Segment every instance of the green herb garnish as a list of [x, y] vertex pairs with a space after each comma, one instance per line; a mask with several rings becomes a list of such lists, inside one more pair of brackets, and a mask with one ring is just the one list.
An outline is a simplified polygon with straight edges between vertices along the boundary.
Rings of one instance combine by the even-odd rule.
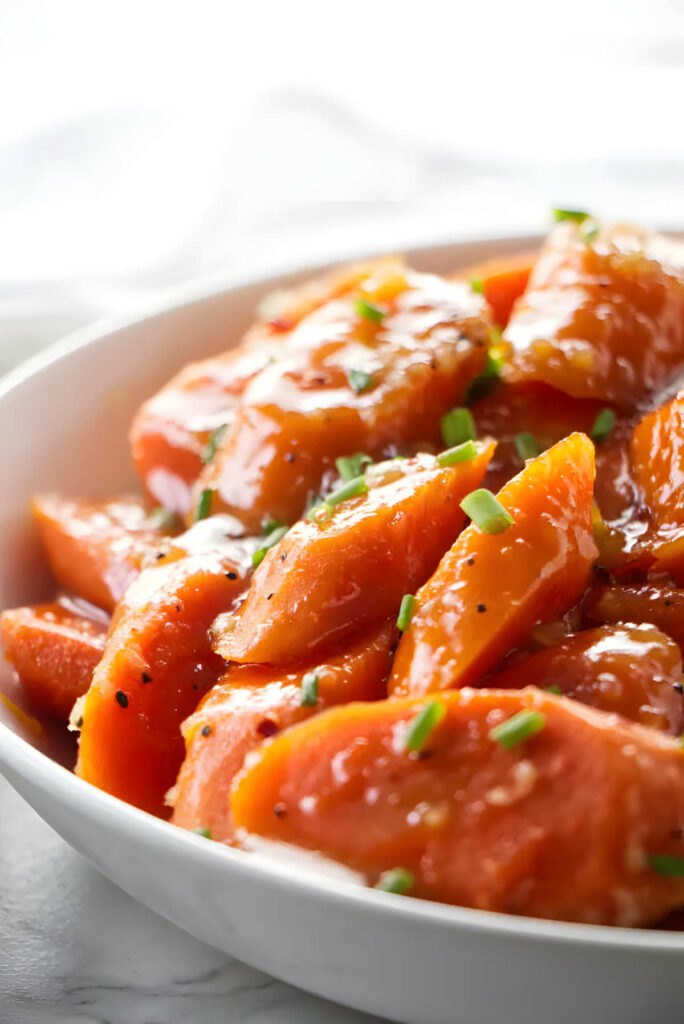
[[446, 707], [442, 702], [432, 701], [423, 707], [419, 713], [409, 722], [404, 738], [404, 746], [406, 750], [416, 752], [422, 750], [428, 737], [432, 731], [442, 720], [446, 713]]
[[367, 493], [368, 487], [362, 475], [359, 475], [347, 481], [338, 488], [325, 497], [324, 503], [328, 508], [332, 508], [344, 501]]
[[194, 521], [197, 522], [206, 518], [209, 516], [213, 491], [210, 489], [206, 489], [201, 492], [195, 512]]
[[475, 277], [470, 279], [470, 284], [471, 290], [475, 293], [479, 294], [483, 294], [483, 283], [481, 279]]
[[648, 857], [648, 863], [652, 870], [663, 876], [670, 877], [684, 877], [684, 858], [675, 855], [663, 854], [655, 854]]
[[470, 460], [477, 455], [477, 449], [475, 444], [471, 439], [452, 448], [447, 449], [436, 456], [436, 460], [439, 466], [443, 468], [452, 465]]
[[405, 632], [408, 628], [411, 621], [415, 600], [415, 596], [411, 594], [405, 594], [402, 599], [396, 623], [399, 630]]
[[386, 892], [397, 894], [406, 894], [413, 886], [415, 881], [414, 876], [411, 872], [406, 869], [400, 868], [395, 868], [382, 873], [374, 888]]
[[515, 447], [518, 455], [523, 462], [536, 457], [540, 454], [540, 449], [534, 436], [528, 432], [523, 432], [516, 435], [514, 439]]
[[466, 441], [475, 439], [477, 435], [473, 418], [469, 410], [463, 407], [450, 410], [441, 418], [440, 423], [441, 432], [444, 443], [449, 447], [459, 445]]
[[354, 309], [358, 316], [374, 324], [380, 324], [386, 316], [386, 310], [364, 299], [360, 298], [354, 302]]
[[547, 722], [544, 713], [532, 710], [522, 710], [490, 730], [489, 734], [490, 738], [497, 742], [503, 749], [507, 751], [541, 731]]
[[289, 527], [285, 524], [280, 523], [276, 523], [269, 531], [266, 535], [262, 546], [253, 553], [252, 558], [252, 565], [255, 570], [259, 566], [265, 557], [268, 550], [280, 541], [288, 531]]
[[504, 363], [503, 356], [495, 356], [488, 352], [485, 369], [473, 379], [466, 390], [464, 398], [466, 404], [471, 405], [476, 401], [489, 395], [498, 385], [500, 381], [500, 372]]
[[178, 518], [174, 512], [161, 506], [157, 506], [148, 514], [147, 521], [149, 526], [155, 529], [166, 530], [172, 530], [178, 526]]
[[211, 462], [215, 455], [216, 451], [228, 428], [228, 424], [223, 424], [211, 431], [208, 439], [201, 452], [201, 461], [205, 464]]
[[192, 830], [194, 834], [202, 837], [208, 839], [212, 839], [212, 834], [211, 830], [207, 827], [199, 827]]
[[317, 674], [313, 672], [307, 672], [302, 679], [301, 685], [300, 706], [316, 706], [318, 699], [318, 694], [319, 678]]
[[357, 369], [350, 369], [347, 373], [348, 382], [353, 391], [358, 394], [363, 393], [373, 386], [374, 381], [371, 374], [363, 370]]
[[362, 475], [366, 467], [373, 464], [373, 460], [369, 455], [360, 452], [353, 455], [337, 458], [335, 464], [338, 472], [341, 478], [347, 482], [356, 478]]
[[590, 432], [591, 439], [597, 443], [606, 439], [612, 431], [615, 425], [615, 412], [609, 408], [605, 408], [598, 413]]
[[562, 690], [557, 684], [553, 684], [547, 688], [547, 692], [556, 695], [562, 695]]
[[576, 210], [569, 210], [554, 208], [552, 212], [553, 219], [558, 222], [569, 220], [582, 224], [590, 216], [587, 212]]
[[489, 534], [497, 534], [503, 532], [514, 523], [513, 516], [506, 510], [489, 490], [480, 488], [467, 495], [460, 504], [461, 508], [480, 529]]

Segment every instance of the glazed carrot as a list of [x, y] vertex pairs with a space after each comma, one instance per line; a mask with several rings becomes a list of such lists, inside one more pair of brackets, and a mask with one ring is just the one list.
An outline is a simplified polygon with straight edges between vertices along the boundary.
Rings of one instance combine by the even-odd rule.
[[499, 328], [505, 328], [516, 300], [522, 296], [527, 286], [531, 272], [538, 256], [538, 250], [529, 250], [505, 257], [492, 259], [471, 267], [463, 274], [458, 274], [459, 278], [464, 277], [472, 281], [475, 288], [480, 287], [491, 312], [493, 321]]
[[542, 381], [579, 398], [599, 399], [630, 410], [648, 393], [665, 385], [684, 362], [684, 251], [680, 244], [635, 227], [618, 226], [598, 228], [592, 220], [583, 224], [567, 221], [555, 228], [535, 265], [524, 298], [517, 303], [504, 335], [515, 351], [507, 373], [509, 380]]
[[638, 585], [609, 585], [590, 589], [583, 605], [585, 615], [590, 622], [601, 623], [645, 623], [652, 624], [673, 639], [684, 653], [684, 590], [676, 589], [666, 585], [648, 584]]
[[112, 610], [132, 580], [138, 575], [143, 560], [157, 551], [161, 542], [170, 532], [168, 528], [156, 524], [146, 511], [142, 502], [135, 498], [124, 498], [108, 501], [85, 499], [66, 499], [53, 495], [39, 495], [33, 501], [32, 508], [38, 527], [40, 537], [53, 573], [60, 585], [107, 611]]
[[647, 415], [639, 423], [634, 430], [631, 441], [631, 456], [641, 496], [651, 515], [647, 543], [658, 563], [654, 571], [668, 571], [679, 585], [684, 582], [684, 490], [682, 486], [684, 467], [684, 391], [682, 391], [672, 401]]
[[264, 302], [264, 317], [250, 329], [237, 347], [222, 354], [186, 366], [159, 391], [142, 405], [132, 425], [129, 437], [134, 463], [147, 492], [155, 502], [182, 515], [190, 512], [193, 504], [192, 486], [202, 471], [212, 433], [216, 431], [223, 433], [234, 420], [240, 398], [248, 383], [278, 354], [282, 337], [304, 317], [326, 302], [345, 294], [383, 267], [389, 273], [398, 263], [390, 258], [345, 266], [323, 274], [292, 289], [269, 296]]
[[103, 653], [107, 628], [105, 622], [83, 616], [58, 603], [52, 603], [3, 611], [0, 617], [0, 636], [5, 657], [15, 669], [25, 690], [29, 694], [37, 709], [64, 719], [68, 719], [75, 701], [86, 692], [90, 684], [93, 672]]
[[195, 501], [206, 490], [212, 491], [212, 511], [227, 511], [239, 518], [255, 533], [265, 518], [292, 523], [303, 513], [310, 495], [318, 493], [325, 473], [334, 470], [335, 458], [363, 450], [374, 458], [425, 442], [440, 443], [440, 417], [462, 401], [466, 388], [485, 367], [490, 333], [481, 296], [472, 292], [468, 284], [448, 282], [435, 276], [390, 268], [363, 282], [362, 288], [317, 309], [281, 338], [278, 357], [246, 387], [234, 419], [212, 460], [204, 469], [195, 488]]
[[392, 623], [385, 624], [321, 662], [284, 672], [261, 666], [230, 666], [225, 675], [208, 694], [194, 713], [182, 726], [187, 750], [174, 792], [173, 823], [189, 829], [208, 828], [213, 839], [223, 841], [232, 839], [233, 829], [228, 793], [230, 782], [243, 765], [247, 753], [287, 727], [331, 705], [359, 700], [372, 701], [386, 696], [386, 683], [396, 631]]
[[[259, 750], [235, 782], [230, 800], [237, 829], [319, 852], [364, 874], [372, 885], [390, 869], [404, 868], [409, 894], [477, 908], [573, 921], [637, 926], [648, 924], [684, 902], [684, 878], [660, 875], [658, 857], [682, 855], [681, 827], [684, 820], [684, 758], [679, 741], [575, 702], [530, 688], [522, 691], [466, 690], [441, 694], [433, 700], [400, 699], [334, 708], [289, 729]], [[434, 710], [424, 730], [426, 707]]]
[[165, 815], [164, 795], [175, 780], [185, 752], [179, 726], [224, 672], [224, 662], [211, 652], [209, 630], [214, 617], [230, 608], [247, 583], [246, 571], [238, 560], [217, 550], [180, 557], [170, 557], [145, 570], [129, 588], [116, 613], [102, 659], [95, 672], [84, 705], [77, 774], [102, 789], [154, 814]]
[[424, 582], [459, 532], [466, 518], [458, 506], [462, 498], [480, 483], [493, 449], [493, 444], [470, 444], [472, 457], [449, 466], [440, 466], [440, 457], [425, 455], [384, 463], [368, 471], [359, 486], [366, 491], [330, 507], [322, 506], [318, 519], [300, 521], [268, 552], [236, 617], [215, 624], [215, 650], [227, 660], [279, 664], [308, 655], [398, 611], [403, 596]]
[[473, 522], [466, 528], [443, 558], [436, 572], [417, 594], [410, 626], [403, 634], [396, 655], [389, 687], [394, 695], [417, 694], [474, 684], [512, 648], [523, 642], [536, 622], [555, 618], [580, 596], [596, 553], [592, 535], [591, 510], [594, 470], [593, 445], [583, 434], [573, 434], [533, 460], [499, 492], [498, 501], [514, 520], [502, 533], [487, 533]]
[[532, 654], [487, 681], [487, 686], [499, 689], [521, 689], [530, 684], [545, 690], [554, 687], [567, 696], [603, 711], [620, 714], [633, 721], [680, 737], [684, 728], [684, 705], [682, 697], [682, 664], [680, 648], [672, 639], [651, 625], [604, 626], [570, 635], [558, 645]]

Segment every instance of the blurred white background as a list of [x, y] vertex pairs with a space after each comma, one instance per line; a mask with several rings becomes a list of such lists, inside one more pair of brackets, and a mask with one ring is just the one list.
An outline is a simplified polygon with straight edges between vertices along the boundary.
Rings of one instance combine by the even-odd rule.
[[684, 227], [684, 136], [681, 111], [684, 94], [684, 0], [545, 0], [391, 3], [385, 0], [212, 2], [53, 0], [0, 0], [0, 370], [45, 342], [102, 315], [134, 313], [180, 281], [374, 249], [431, 240], [542, 230], [551, 205], [575, 206], [661, 226]]

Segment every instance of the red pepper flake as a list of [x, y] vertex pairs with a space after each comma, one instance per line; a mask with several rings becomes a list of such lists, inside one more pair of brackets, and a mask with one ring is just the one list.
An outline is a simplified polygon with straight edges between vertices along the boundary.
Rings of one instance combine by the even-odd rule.
[[118, 690], [115, 695], [116, 700], [120, 706], [125, 710], [128, 706], [129, 701], [128, 697], [124, 691]]
[[271, 719], [265, 718], [257, 725], [256, 731], [261, 735], [268, 738], [276, 734], [279, 730], [278, 725], [273, 721]]
[[273, 810], [274, 815], [278, 818], [283, 818], [286, 814], [286, 808], [284, 803], [280, 802], [274, 805]]
[[141, 675], [142, 683], [145, 684], [149, 683], [152, 681], [152, 677], [148, 672], [144, 671]]
[[201, 732], [204, 737], [208, 736], [211, 734], [212, 730], [211, 726], [207, 724], [202, 728]]

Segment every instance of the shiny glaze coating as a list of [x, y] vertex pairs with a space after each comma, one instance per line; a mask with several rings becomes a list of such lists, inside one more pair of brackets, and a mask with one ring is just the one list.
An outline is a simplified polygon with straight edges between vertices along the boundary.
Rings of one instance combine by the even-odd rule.
[[398, 612], [402, 597], [424, 583], [463, 526], [465, 517], [458, 503], [480, 483], [495, 445], [480, 443], [475, 458], [442, 469], [434, 456], [426, 455], [383, 463], [367, 471], [368, 493], [336, 504], [328, 520], [298, 522], [267, 554], [236, 617], [215, 623], [215, 650], [226, 660], [283, 664], [339, 642], [342, 638]]
[[[255, 533], [266, 518], [292, 522], [301, 515], [311, 494], [318, 493], [324, 474], [334, 466], [334, 458], [361, 450], [376, 458], [392, 449], [420, 442], [440, 443], [440, 416], [460, 402], [469, 383], [484, 369], [489, 337], [482, 296], [472, 292], [468, 284], [447, 282], [437, 276], [384, 269], [357, 290], [314, 311], [281, 339], [278, 355], [245, 389], [233, 421], [212, 461], [203, 470], [195, 488], [195, 502], [204, 489], [213, 491], [212, 510], [229, 511]], [[371, 302], [384, 313], [380, 323], [373, 322], [357, 312], [357, 298]], [[364, 385], [354, 384], [352, 374], [368, 374]]]
[[[312, 716], [328, 706], [353, 701], [372, 701], [386, 697], [386, 686], [396, 634], [394, 623], [375, 628], [370, 635], [345, 644], [340, 653], [329, 655], [322, 661], [284, 671], [262, 666], [231, 666], [182, 726], [187, 751], [174, 792], [173, 823], [189, 829], [209, 828], [213, 839], [225, 841], [233, 838], [233, 827], [229, 798], [230, 784], [251, 750], [289, 726]], [[302, 704], [302, 680], [313, 673], [317, 680], [317, 701], [312, 705]]]
[[663, 387], [684, 363], [684, 249], [681, 245], [640, 228], [619, 225], [603, 227], [594, 240], [586, 241], [588, 226], [565, 221], [552, 232], [534, 268], [524, 297], [517, 303], [504, 336], [515, 352], [508, 373], [509, 380], [539, 380], [579, 398], [595, 398], [630, 410], [649, 393]]
[[534, 266], [539, 254], [537, 250], [529, 250], [502, 258], [497, 258], [469, 267], [465, 273], [459, 273], [456, 279], [464, 279], [482, 285], [482, 293], [491, 313], [493, 323], [501, 329], [507, 325], [515, 303], [524, 293]]
[[88, 601], [108, 611], [112, 611], [130, 583], [136, 578], [145, 559], [156, 552], [169, 531], [154, 524], [140, 499], [124, 497], [108, 501], [85, 499], [67, 499], [54, 495], [39, 495], [33, 501], [32, 508], [42, 544], [54, 575], [60, 585]]
[[419, 694], [474, 684], [512, 648], [525, 641], [535, 623], [553, 618], [575, 602], [583, 591], [596, 550], [592, 537], [591, 508], [594, 473], [593, 445], [583, 434], [573, 434], [533, 460], [499, 492], [498, 501], [513, 515], [514, 523], [503, 534], [486, 534], [475, 523], [468, 526], [443, 558], [436, 572], [418, 593], [412, 619], [398, 646], [389, 686], [393, 695]]
[[684, 704], [682, 696], [682, 662], [680, 649], [672, 639], [651, 625], [605, 626], [587, 630], [569, 636], [556, 646], [531, 654], [510, 668], [487, 680], [487, 687], [519, 690], [530, 684], [545, 690], [552, 686], [558, 687], [564, 695], [609, 713], [618, 713], [633, 721], [679, 736], [684, 729]]
[[5, 658], [15, 669], [25, 690], [37, 708], [64, 720], [68, 719], [75, 701], [86, 692], [91, 683], [93, 672], [104, 651], [107, 627], [105, 622], [79, 614], [62, 604], [56, 602], [4, 611], [0, 617], [0, 637]]
[[174, 782], [185, 752], [179, 726], [224, 672], [224, 662], [211, 651], [209, 629], [216, 615], [231, 608], [247, 582], [247, 571], [229, 545], [225, 553], [210, 547], [185, 556], [180, 548], [154, 566], [147, 568], [127, 590], [125, 598], [118, 606], [104, 652], [85, 700], [76, 772], [83, 778], [136, 806], [156, 814], [165, 814], [164, 794]]
[[[684, 758], [678, 741], [572, 701], [530, 688], [522, 691], [466, 690], [438, 695], [446, 713], [416, 756], [403, 746], [407, 727], [427, 701], [407, 699], [348, 705], [330, 710], [288, 730], [259, 750], [233, 786], [232, 805], [236, 825], [247, 832], [319, 851], [366, 875], [372, 884], [384, 870], [400, 867], [412, 872], [416, 881], [409, 894], [482, 909], [603, 924], [645, 925], [684, 901], [684, 879], [660, 877], [646, 861], [651, 853], [681, 854], [680, 828], [684, 819]], [[544, 728], [508, 751], [490, 736], [491, 729], [524, 709], [544, 715]]]
[[684, 590], [672, 588], [669, 584], [643, 583], [634, 585], [610, 584], [591, 588], [583, 602], [583, 612], [590, 623], [645, 623], [652, 624], [675, 641], [684, 655]]

